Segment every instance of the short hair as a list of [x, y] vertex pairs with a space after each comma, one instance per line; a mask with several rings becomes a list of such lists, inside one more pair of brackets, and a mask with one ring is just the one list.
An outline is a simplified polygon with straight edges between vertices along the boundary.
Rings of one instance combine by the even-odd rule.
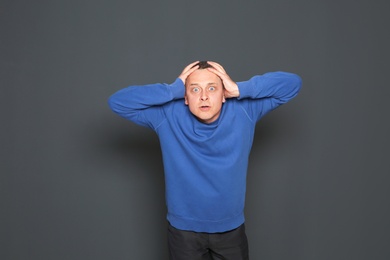
[[202, 69], [213, 68], [213, 66], [211, 65], [206, 61], [200, 61], [193, 66], [192, 67], [192, 68], [196, 66], [200, 66], [199, 67], [198, 69]]

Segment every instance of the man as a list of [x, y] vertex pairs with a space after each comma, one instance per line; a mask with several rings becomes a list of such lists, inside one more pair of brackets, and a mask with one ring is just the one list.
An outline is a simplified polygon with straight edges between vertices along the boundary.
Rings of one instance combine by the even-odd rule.
[[110, 97], [109, 104], [114, 112], [138, 124], [153, 129], [159, 137], [163, 158], [165, 174], [168, 229], [168, 242], [171, 259], [189, 260], [196, 259], [230, 259], [234, 260], [249, 259], [247, 238], [245, 234], [244, 217], [244, 206], [248, 160], [254, 136], [256, 122], [268, 112], [285, 103], [297, 95], [301, 85], [301, 79], [297, 75], [284, 72], [275, 72], [253, 77], [245, 82], [234, 82], [219, 63], [208, 61], [189, 63], [173, 84], [154, 84], [142, 86], [132, 86], [119, 91]]

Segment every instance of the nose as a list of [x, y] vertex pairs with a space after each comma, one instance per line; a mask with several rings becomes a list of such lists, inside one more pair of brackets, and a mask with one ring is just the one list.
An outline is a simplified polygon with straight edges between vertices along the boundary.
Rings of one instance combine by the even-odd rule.
[[201, 101], [205, 101], [208, 100], [208, 96], [206, 92], [204, 91], [203, 91], [200, 97]]

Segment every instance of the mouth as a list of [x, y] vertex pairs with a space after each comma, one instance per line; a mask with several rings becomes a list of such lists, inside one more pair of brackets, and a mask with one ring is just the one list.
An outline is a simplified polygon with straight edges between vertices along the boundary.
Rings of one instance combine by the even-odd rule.
[[212, 107], [205, 105], [201, 106], [198, 108], [202, 111], [207, 111]]

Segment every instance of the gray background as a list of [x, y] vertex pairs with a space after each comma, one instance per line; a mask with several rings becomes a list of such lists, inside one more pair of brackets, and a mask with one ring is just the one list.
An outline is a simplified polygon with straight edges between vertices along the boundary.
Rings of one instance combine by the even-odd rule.
[[388, 111], [389, 89], [389, 1], [270, 0], [260, 1], [167, 1], [40, 0], [34, 1], [0, 1], [1, 166], [0, 193], [0, 259], [167, 259], [164, 189], [161, 158], [158, 140], [152, 131], [135, 125], [113, 114], [107, 106], [107, 98], [114, 92], [129, 85], [161, 82], [172, 83], [187, 64], [195, 60], [213, 60], [221, 63], [235, 81], [244, 81], [254, 75], [277, 70], [293, 71], [303, 77], [303, 89], [297, 98], [268, 115], [258, 125], [249, 168], [246, 213], [251, 259], [275, 260], [280, 259], [314, 260], [345, 259], [390, 259], [389, 232], [390, 131]]

